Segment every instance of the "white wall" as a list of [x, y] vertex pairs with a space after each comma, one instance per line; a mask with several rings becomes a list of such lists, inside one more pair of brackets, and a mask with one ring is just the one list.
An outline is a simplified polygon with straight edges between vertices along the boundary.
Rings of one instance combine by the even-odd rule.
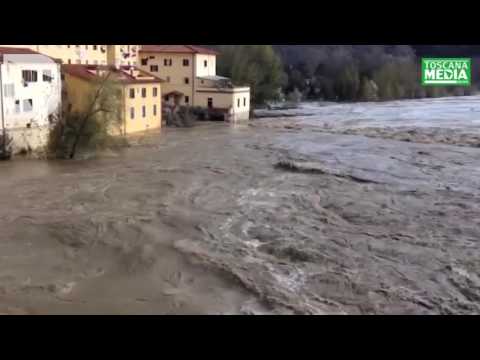
[[[41, 55], [15, 55], [5, 54], [3, 57], [4, 61], [0, 66], [0, 70], [2, 75], [3, 95], [3, 107], [5, 126], [8, 132], [14, 135], [14, 143], [16, 137], [27, 139], [33, 139], [31, 143], [25, 143], [33, 149], [45, 145], [47, 141], [48, 135], [49, 119], [49, 115], [55, 115], [61, 106], [61, 83], [60, 66], [51, 59]], [[30, 82], [25, 87], [22, 75], [22, 70], [32, 70], [37, 71], [37, 82]], [[43, 80], [43, 70], [51, 71], [52, 81], [48, 82]], [[27, 112], [24, 107], [24, 100], [31, 99], [33, 104], [32, 110]], [[20, 111], [17, 111], [16, 101], [19, 101]], [[5, 91], [12, 91], [13, 84], [13, 94]]]
[[[216, 74], [216, 55], [198, 54], [195, 56], [196, 70], [196, 77], [215, 76]], [[207, 67], [205, 67], [205, 61], [207, 61]]]
[[[6, 128], [11, 128], [26, 127], [27, 124], [32, 123], [41, 126], [48, 125], [48, 116], [54, 113], [60, 108], [61, 100], [61, 79], [59, 65], [52, 61], [37, 62], [36, 59], [40, 56], [34, 55], [24, 56], [14, 55], [4, 55], [4, 61], [1, 65], [3, 90], [3, 103]], [[28, 83], [25, 87], [22, 77], [22, 70], [32, 70], [37, 71], [37, 82]], [[33, 100], [33, 109], [29, 112], [24, 112], [24, 101], [29, 99]], [[43, 70], [49, 70], [53, 78], [51, 82], [43, 81]], [[14, 95], [7, 97], [6, 88], [13, 85]], [[20, 112], [16, 112], [16, 101], [20, 101]]]
[[213, 108], [229, 110], [230, 118], [231, 121], [248, 120], [250, 115], [250, 88], [244, 87], [245, 88], [223, 89], [211, 89], [205, 88], [197, 89], [195, 96], [195, 102], [197, 106], [206, 107], [208, 106], [208, 99], [212, 97], [213, 103]]

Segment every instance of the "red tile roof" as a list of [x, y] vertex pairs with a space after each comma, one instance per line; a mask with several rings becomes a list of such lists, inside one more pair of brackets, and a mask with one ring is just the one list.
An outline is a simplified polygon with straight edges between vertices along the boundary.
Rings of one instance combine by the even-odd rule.
[[203, 54], [218, 55], [218, 52], [213, 50], [193, 45], [142, 45], [140, 52], [149, 53], [170, 53], [193, 54]]
[[3, 55], [8, 54], [32, 54], [41, 55], [41, 54], [37, 52], [27, 48], [4, 47], [3, 47], [0, 47], [0, 62], [3, 62]]
[[[157, 83], [165, 82], [163, 80], [137, 68], [132, 66], [123, 66], [118, 69], [112, 66], [102, 65], [90, 65], [70, 64], [62, 65], [62, 71], [70, 75], [89, 81], [95, 81], [98, 77], [95, 73], [95, 71], [111, 71], [115, 76], [115, 80], [125, 84], [134, 84]], [[131, 69], [140, 74], [141, 77], [137, 77], [128, 73]]]

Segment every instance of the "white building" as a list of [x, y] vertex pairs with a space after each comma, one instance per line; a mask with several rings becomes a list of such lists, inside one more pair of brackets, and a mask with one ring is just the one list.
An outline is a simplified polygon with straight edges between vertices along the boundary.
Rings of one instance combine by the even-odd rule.
[[29, 49], [0, 47], [0, 131], [5, 131], [14, 140], [12, 145], [14, 153], [22, 149], [31, 150], [37, 150], [47, 144], [50, 126], [61, 107], [61, 78], [60, 65], [51, 58]]

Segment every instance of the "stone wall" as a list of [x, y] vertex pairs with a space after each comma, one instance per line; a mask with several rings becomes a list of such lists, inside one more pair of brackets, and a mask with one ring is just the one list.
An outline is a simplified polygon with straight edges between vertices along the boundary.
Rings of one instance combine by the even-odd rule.
[[35, 153], [43, 153], [48, 142], [49, 128], [47, 125], [42, 127], [22, 128], [16, 128], [7, 130], [9, 135], [12, 139], [12, 153], [15, 155], [25, 150], [27, 151], [31, 151]]

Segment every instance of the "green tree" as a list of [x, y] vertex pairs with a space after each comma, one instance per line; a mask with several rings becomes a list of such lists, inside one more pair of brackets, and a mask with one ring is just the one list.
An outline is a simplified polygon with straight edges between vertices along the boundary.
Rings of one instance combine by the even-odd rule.
[[285, 82], [285, 78], [281, 61], [273, 49], [271, 45], [224, 45], [219, 47], [220, 53], [218, 69], [220, 74], [231, 78], [234, 84], [239, 85], [247, 85], [251, 87], [251, 93], [252, 101], [256, 104], [262, 104], [269, 100], [275, 100], [278, 96], [278, 90]]
[[364, 101], [374, 101], [378, 100], [378, 89], [376, 85], [373, 80], [368, 79], [367, 77], [363, 77], [361, 81], [361, 83], [359, 95], [359, 100]]
[[342, 70], [336, 80], [335, 87], [336, 93], [340, 100], [356, 100], [360, 87], [360, 81], [359, 74], [357, 68], [352, 64], [350, 64]]

